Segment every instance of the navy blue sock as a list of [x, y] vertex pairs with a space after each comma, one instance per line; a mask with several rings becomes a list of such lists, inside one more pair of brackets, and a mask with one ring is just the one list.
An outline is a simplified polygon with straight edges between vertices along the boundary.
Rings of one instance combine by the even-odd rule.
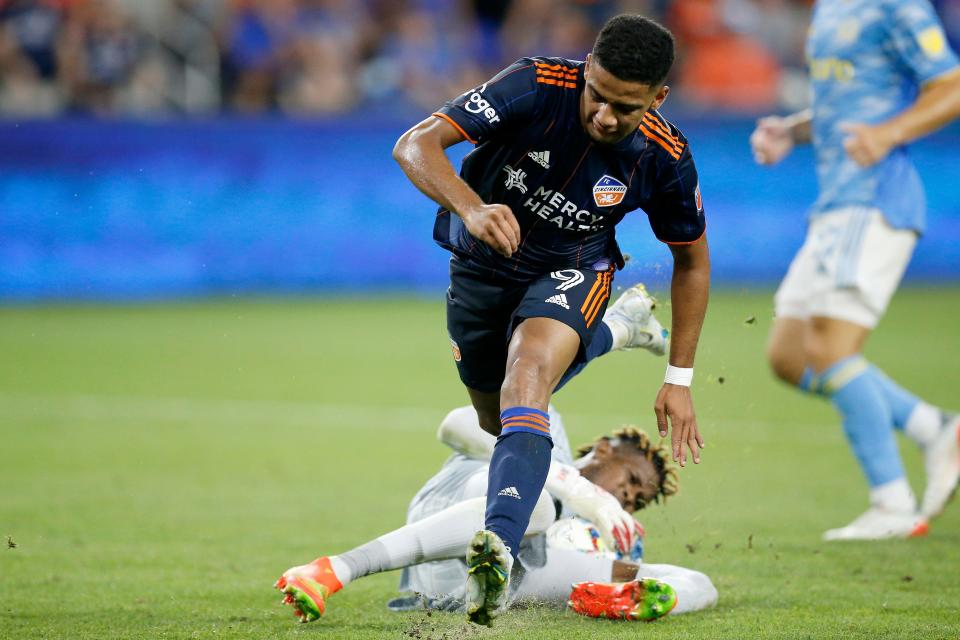
[[503, 430], [496, 443], [489, 469], [485, 528], [497, 534], [511, 550], [511, 554], [516, 558], [521, 540], [527, 528], [532, 513], [541, 494], [549, 468], [553, 444], [549, 434], [549, 414], [534, 408], [524, 407], [512, 407], [500, 413]]
[[574, 362], [563, 375], [554, 390], [554, 393], [560, 389], [575, 376], [581, 372], [591, 360], [607, 353], [612, 349], [613, 343], [613, 339], [612, 332], [606, 324], [601, 322], [594, 335], [590, 344], [585, 350], [585, 361], [579, 362]]

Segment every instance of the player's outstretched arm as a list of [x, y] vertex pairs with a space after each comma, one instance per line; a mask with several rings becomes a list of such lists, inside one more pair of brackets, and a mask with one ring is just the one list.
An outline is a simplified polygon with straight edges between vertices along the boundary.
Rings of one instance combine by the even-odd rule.
[[498, 252], [508, 257], [519, 247], [521, 229], [509, 206], [501, 204], [486, 204], [472, 188], [458, 176], [453, 166], [445, 154], [444, 149], [464, 140], [463, 134], [445, 120], [435, 117], [429, 117], [405, 132], [395, 144], [393, 156], [409, 179], [418, 189], [437, 203], [460, 217], [471, 234]]
[[758, 120], [756, 128], [750, 137], [750, 143], [754, 158], [758, 164], [771, 165], [779, 162], [790, 153], [796, 144], [811, 142], [811, 128], [812, 112], [808, 109], [786, 117], [770, 116]]
[[[671, 245], [674, 261], [671, 290], [672, 318], [672, 338], [669, 361], [671, 367], [692, 370], [697, 346], [708, 303], [710, 278], [710, 262], [706, 235], [690, 245]], [[665, 382], [657, 396], [654, 408], [661, 437], [667, 436], [668, 426], [672, 427], [672, 459], [685, 467], [688, 447], [694, 463], [700, 463], [700, 450], [705, 446], [698, 427], [688, 380], [686, 384]]]
[[840, 126], [849, 135], [844, 141], [844, 147], [849, 156], [862, 167], [869, 167], [883, 159], [894, 148], [911, 142], [939, 129], [960, 117], [960, 67], [923, 85], [917, 99], [912, 106], [891, 119], [875, 125], [855, 123], [845, 123]]

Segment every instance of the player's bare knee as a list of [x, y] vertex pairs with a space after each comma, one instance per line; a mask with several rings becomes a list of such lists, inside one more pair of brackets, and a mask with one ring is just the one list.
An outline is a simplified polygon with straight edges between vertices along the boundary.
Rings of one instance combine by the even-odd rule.
[[526, 406], [546, 410], [552, 388], [548, 379], [551, 375], [548, 359], [540, 354], [532, 354], [522, 353], [514, 357], [508, 364], [505, 378], [501, 388], [501, 406]]
[[805, 366], [803, 351], [795, 346], [787, 346], [776, 340], [771, 340], [767, 347], [766, 353], [768, 365], [776, 377], [789, 384], [796, 384], [801, 377]]
[[793, 384], [797, 382], [802, 374], [803, 368], [803, 362], [797, 363], [796, 358], [792, 358], [783, 352], [770, 348], [767, 353], [767, 360], [771, 370], [777, 378], [785, 382]]
[[803, 350], [805, 362], [809, 364], [816, 372], [821, 372], [827, 368], [837, 359], [831, 348], [829, 340], [824, 336], [814, 331], [808, 334], [804, 341]]

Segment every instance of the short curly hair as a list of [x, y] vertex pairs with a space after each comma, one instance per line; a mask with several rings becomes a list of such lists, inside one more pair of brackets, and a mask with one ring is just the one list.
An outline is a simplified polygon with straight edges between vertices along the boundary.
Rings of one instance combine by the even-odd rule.
[[[605, 440], [615, 447], [632, 445], [638, 453], [653, 463], [658, 475], [658, 491], [651, 501], [659, 504], [661, 496], [665, 501], [668, 496], [676, 495], [679, 490], [679, 479], [676, 466], [672, 463], [670, 450], [664, 444], [654, 445], [649, 436], [643, 431], [632, 425], [626, 425], [609, 435], [602, 436], [592, 443], [581, 446], [576, 451], [576, 458], [583, 457], [592, 451], [600, 440]], [[649, 502], [638, 496], [634, 511], [644, 508]]]
[[610, 19], [601, 30], [595, 42], [592, 53], [593, 59], [604, 69], [620, 80], [645, 84], [652, 87], [663, 84], [675, 59], [674, 38], [670, 31], [655, 21], [639, 15], [621, 14]]

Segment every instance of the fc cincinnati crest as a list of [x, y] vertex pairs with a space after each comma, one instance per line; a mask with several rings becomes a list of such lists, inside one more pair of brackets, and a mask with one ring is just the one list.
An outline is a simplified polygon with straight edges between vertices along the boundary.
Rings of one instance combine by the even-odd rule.
[[604, 175], [593, 187], [593, 195], [596, 205], [600, 207], [608, 207], [618, 205], [623, 199], [627, 191], [627, 186], [608, 175]]

